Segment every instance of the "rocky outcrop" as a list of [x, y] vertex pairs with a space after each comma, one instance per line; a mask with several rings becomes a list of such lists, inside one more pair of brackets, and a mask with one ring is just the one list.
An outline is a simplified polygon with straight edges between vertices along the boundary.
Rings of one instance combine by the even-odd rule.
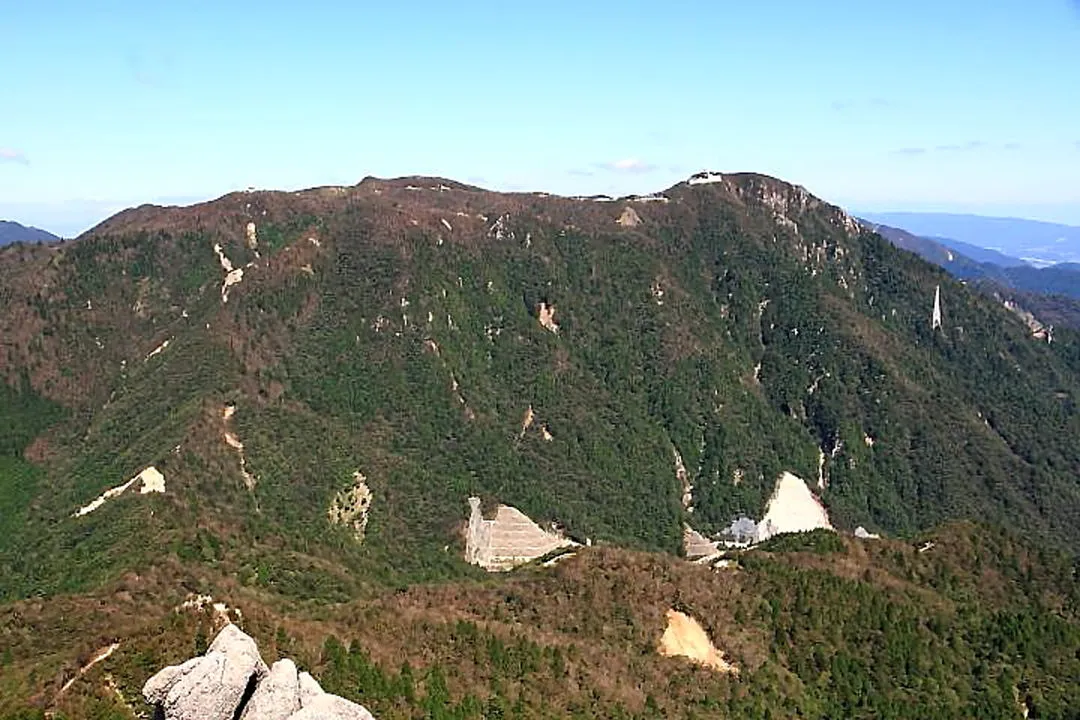
[[555, 320], [555, 308], [554, 304], [549, 304], [542, 302], [538, 305], [537, 314], [538, 320], [541, 326], [553, 333], [557, 334], [559, 331], [559, 326]]
[[283, 659], [274, 663], [266, 677], [258, 683], [253, 694], [243, 709], [240, 720], [285, 720], [302, 708], [298, 673], [295, 663], [289, 659]]
[[1048, 343], [1052, 342], [1053, 336], [1053, 326], [1046, 325], [1041, 322], [1030, 312], [1012, 301], [1006, 300], [1004, 303], [1004, 307], [1013, 313], [1025, 323], [1031, 332], [1034, 338], [1047, 341]]
[[290, 716], [289, 720], [373, 720], [373, 716], [361, 706], [334, 695], [324, 693], [315, 698], [296, 713]]
[[719, 672], [737, 675], [740, 670], [726, 659], [723, 653], [718, 650], [697, 620], [677, 610], [671, 609], [667, 612], [667, 626], [657, 647], [659, 654], [670, 657], [682, 657]]
[[160, 493], [165, 493], [165, 479], [161, 472], [151, 465], [123, 484], [107, 490], [86, 506], [81, 507], [73, 513], [71, 517], [79, 517], [89, 514], [103, 505], [109, 500], [123, 494], [130, 488], [141, 482], [139, 494]]
[[642, 222], [641, 218], [633, 208], [626, 206], [617, 221], [617, 224], [624, 227], [635, 227], [641, 224]]
[[353, 477], [354, 484], [350, 487], [340, 491], [335, 496], [328, 511], [328, 519], [332, 524], [345, 526], [351, 528], [353, 536], [358, 543], [363, 541], [368, 520], [368, 514], [372, 500], [372, 493], [366, 482], [365, 476], [357, 470]]
[[234, 713], [249, 692], [269, 672], [258, 652], [255, 641], [230, 623], [217, 636], [203, 657], [191, 660], [179, 666], [167, 667], [149, 680], [142, 691], [149, 703], [157, 705], [163, 710], [166, 720], [232, 720]]
[[228, 624], [219, 633], [204, 656], [191, 659], [181, 665], [166, 667], [148, 680], [143, 688], [144, 699], [156, 708], [156, 717], [166, 720], [345, 720], [374, 720], [372, 715], [362, 706], [325, 692], [308, 673], [298, 673], [295, 663], [287, 659], [280, 660], [268, 669], [261, 657], [254, 640], [232, 624]]
[[765, 518], [758, 524], [755, 541], [760, 543], [778, 534], [810, 531], [821, 528], [826, 529], [833, 529], [826, 510], [816, 495], [810, 490], [805, 481], [789, 472], [784, 472], [777, 482], [774, 492], [767, 505]]

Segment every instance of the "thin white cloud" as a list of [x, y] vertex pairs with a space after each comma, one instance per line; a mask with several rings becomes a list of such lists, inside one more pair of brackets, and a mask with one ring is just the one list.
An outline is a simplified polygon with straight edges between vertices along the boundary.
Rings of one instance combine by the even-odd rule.
[[627, 174], [640, 174], [652, 172], [656, 169], [655, 165], [644, 162], [636, 158], [626, 158], [597, 164], [597, 167], [612, 172]]
[[943, 144], [931, 147], [906, 147], [893, 151], [894, 154], [904, 156], [918, 156], [933, 153], [956, 153], [993, 152], [1003, 151], [1014, 152], [1023, 149], [1023, 144], [1015, 142], [1011, 142], [1000, 144], [974, 140], [951, 144]]
[[979, 150], [987, 148], [987, 144], [981, 141], [972, 140], [961, 144], [949, 144], [936, 146], [935, 150], [939, 152], [963, 152]]
[[0, 162], [16, 163], [17, 164], [28, 165], [29, 161], [26, 155], [22, 152], [13, 148], [0, 147]]

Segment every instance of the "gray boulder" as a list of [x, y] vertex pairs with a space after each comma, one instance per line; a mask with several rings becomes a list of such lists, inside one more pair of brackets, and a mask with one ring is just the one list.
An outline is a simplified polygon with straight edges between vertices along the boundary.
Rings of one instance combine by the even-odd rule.
[[315, 698], [326, 693], [317, 681], [307, 672], [303, 672], [299, 674], [299, 683], [300, 705], [305, 706]]
[[368, 710], [362, 706], [344, 699], [338, 696], [324, 693], [315, 697], [297, 712], [290, 716], [287, 720], [375, 720]]
[[228, 624], [219, 632], [205, 656], [191, 660], [179, 666], [166, 668], [148, 680], [142, 689], [147, 702], [158, 706], [165, 720], [232, 720], [246, 695], [255, 689], [257, 683], [268, 671], [253, 640], [234, 625]]
[[146, 682], [143, 688], [143, 694], [147, 702], [151, 704], [163, 704], [169, 692], [179, 681], [193, 670], [195, 666], [202, 662], [203, 656], [189, 660], [178, 666], [168, 666], [157, 673]]
[[166, 667], [148, 680], [143, 687], [143, 695], [156, 709], [155, 718], [167, 720], [375, 720], [369, 711], [357, 704], [327, 693], [308, 672], [298, 672], [293, 660], [281, 659], [269, 670], [260, 656], [255, 641], [230, 623], [220, 631], [205, 655], [176, 666]]
[[283, 659], [274, 663], [266, 677], [261, 680], [240, 715], [240, 720], [284, 720], [301, 708], [301, 687], [296, 666], [291, 659]]

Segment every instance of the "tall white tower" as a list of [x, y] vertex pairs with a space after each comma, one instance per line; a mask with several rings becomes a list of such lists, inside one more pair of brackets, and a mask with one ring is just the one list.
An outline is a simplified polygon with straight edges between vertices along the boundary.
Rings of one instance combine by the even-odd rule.
[[932, 317], [932, 330], [940, 329], [942, 324], [941, 314], [940, 291], [940, 286], [937, 286], [935, 290], [935, 296]]

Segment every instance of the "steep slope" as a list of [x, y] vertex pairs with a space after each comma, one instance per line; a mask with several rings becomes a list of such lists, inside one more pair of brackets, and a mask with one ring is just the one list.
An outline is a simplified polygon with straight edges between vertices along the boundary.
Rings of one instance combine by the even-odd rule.
[[[166, 557], [203, 562], [281, 594], [344, 598], [385, 582], [468, 575], [462, 534], [472, 496], [515, 507], [540, 524], [557, 523], [571, 540], [679, 553], [686, 521], [705, 534], [722, 530], [743, 513], [759, 519], [783, 472], [814, 484], [835, 526], [906, 535], [958, 516], [1014, 524], [1040, 539], [1075, 549], [1080, 541], [1076, 396], [1080, 393], [1070, 335], [1051, 345], [1034, 341], [1020, 318], [882, 239], [804, 190], [764, 176], [703, 174], [653, 196], [610, 201], [493, 193], [442, 179], [411, 178], [292, 193], [237, 193], [188, 209], [143, 207], [121, 213], [66, 247], [12, 247], [1, 252], [0, 372], [32, 406], [66, 408], [66, 417], [16, 450], [37, 480], [18, 505], [26, 530], [0, 540], [0, 587], [8, 597], [84, 589]], [[359, 473], [367, 487], [364, 533], [330, 522], [335, 498], [353, 488]], [[162, 474], [165, 493], [120, 493], [79, 518], [75, 511], [151, 467]], [[944, 307], [944, 327], [933, 331], [929, 314], [937, 287]]]
[[[937, 239], [919, 236], [902, 229], [860, 220], [863, 225], [873, 232], [877, 233], [897, 247], [914, 253], [934, 264], [947, 270], [956, 277], [969, 280], [976, 279], [983, 279], [1006, 284], [1006, 268], [1012, 259], [1002, 257], [1004, 262], [996, 264], [975, 259], [975, 255], [969, 255], [948, 245]], [[1017, 265], [1023, 266], [1022, 261], [1012, 261]]]
[[1004, 268], [1015, 268], [1032, 267], [1025, 261], [991, 249], [946, 237], [936, 236], [927, 239], [953, 250], [982, 264], [988, 264]]
[[12, 221], [0, 220], [0, 246], [21, 242], [30, 243], [49, 243], [59, 241], [59, 237], [53, 234], [35, 227], [28, 227]]

